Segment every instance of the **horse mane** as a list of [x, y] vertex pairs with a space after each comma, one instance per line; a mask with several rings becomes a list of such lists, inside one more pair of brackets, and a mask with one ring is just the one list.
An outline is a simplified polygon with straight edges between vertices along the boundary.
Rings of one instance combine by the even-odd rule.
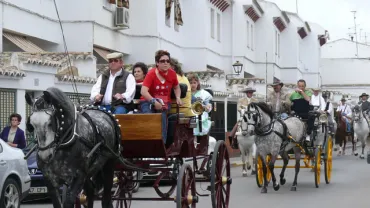
[[[275, 116], [274, 115], [272, 111], [268, 105], [266, 104], [268, 103], [262, 102], [252, 102], [250, 105], [254, 106], [253, 107], [257, 106], [264, 112], [269, 115], [271, 119]], [[249, 112], [249, 109], [248, 110]]]

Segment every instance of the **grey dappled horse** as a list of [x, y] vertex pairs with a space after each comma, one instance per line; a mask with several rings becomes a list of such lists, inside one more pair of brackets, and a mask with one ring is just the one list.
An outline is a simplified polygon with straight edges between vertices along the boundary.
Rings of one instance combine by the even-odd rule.
[[238, 122], [238, 129], [235, 135], [237, 136], [238, 143], [243, 165], [242, 168], [242, 175], [243, 177], [247, 176], [247, 168], [248, 170], [252, 169], [252, 174], [255, 174], [255, 156], [256, 152], [255, 137], [254, 131], [250, 129], [248, 129], [248, 124], [246, 120], [247, 115], [245, 107], [244, 106], [241, 110], [240, 114], [240, 118]]
[[356, 150], [356, 144], [358, 140], [360, 140], [362, 145], [362, 151], [360, 156], [361, 160], [365, 158], [364, 154], [364, 150], [366, 146], [367, 139], [369, 134], [369, 123], [365, 116], [364, 115], [360, 106], [356, 105], [353, 109], [353, 125], [354, 135], [353, 142], [355, 147], [355, 151], [354, 155], [357, 156], [358, 154]]
[[[279, 190], [280, 186], [277, 182], [274, 172], [274, 165], [278, 155], [281, 154], [284, 164], [280, 176], [280, 182], [283, 186], [287, 180], [284, 177], [285, 171], [289, 161], [288, 154], [289, 150], [293, 149], [296, 158], [295, 175], [291, 190], [292, 191], [296, 191], [297, 182], [297, 178], [300, 168], [301, 149], [297, 147], [295, 142], [301, 143], [306, 133], [306, 128], [304, 123], [299, 119], [295, 117], [289, 117], [283, 121], [274, 119], [274, 115], [266, 103], [261, 102], [259, 103], [252, 103], [248, 105], [247, 117], [246, 118], [248, 125], [253, 128], [256, 136], [255, 141], [257, 148], [257, 154], [262, 157], [263, 165], [264, 184], [261, 190], [261, 193], [267, 193], [267, 188], [268, 184], [267, 177], [267, 173], [266, 156], [270, 154], [271, 158], [270, 162], [268, 165], [272, 175], [273, 187], [275, 191]], [[294, 142], [289, 142], [289, 136], [291, 136]]]
[[[83, 109], [80, 113], [68, 97], [61, 90], [52, 87], [44, 91], [43, 95], [35, 100], [28, 94], [26, 94], [26, 101], [32, 108], [32, 113], [28, 119], [27, 128], [30, 132], [35, 132], [38, 144], [37, 159], [37, 163], [43, 174], [48, 188], [49, 195], [55, 208], [62, 208], [62, 203], [60, 198], [59, 189], [61, 185], [66, 185], [66, 197], [63, 201], [63, 208], [73, 208], [76, 199], [83, 188], [88, 200], [88, 207], [93, 208], [94, 193], [94, 189], [100, 189], [103, 185], [104, 189], [102, 200], [102, 208], [112, 208], [111, 190], [113, 185], [114, 166], [114, 162], [119, 151], [120, 130], [113, 116], [106, 112], [95, 109]], [[97, 144], [102, 142], [102, 144], [91, 157], [87, 157], [91, 151]]]

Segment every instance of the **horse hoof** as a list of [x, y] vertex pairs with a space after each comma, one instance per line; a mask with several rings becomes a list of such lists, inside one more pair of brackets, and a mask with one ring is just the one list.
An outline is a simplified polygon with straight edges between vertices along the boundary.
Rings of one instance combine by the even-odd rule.
[[267, 193], [267, 189], [268, 188], [264, 187], [261, 189], [261, 193]]
[[256, 175], [256, 171], [254, 170], [253, 169], [251, 175]]
[[242, 175], [243, 177], [247, 177], [247, 172], [243, 172]]
[[364, 155], [360, 155], [360, 159], [365, 159]]
[[273, 186], [273, 188], [276, 192], [277, 191], [280, 189], [280, 185], [278, 184], [275, 186]]
[[354, 153], [354, 156], [358, 156], [358, 153]]
[[281, 178], [280, 180], [280, 184], [283, 185], [286, 183], [286, 179], [285, 178]]
[[250, 170], [251, 168], [251, 166], [247, 166], [247, 170]]
[[296, 186], [292, 186], [291, 189], [291, 191], [296, 191], [297, 190]]

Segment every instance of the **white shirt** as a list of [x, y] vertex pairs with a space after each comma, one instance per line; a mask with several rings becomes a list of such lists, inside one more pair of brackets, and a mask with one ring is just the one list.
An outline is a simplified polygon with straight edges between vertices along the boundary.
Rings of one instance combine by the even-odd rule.
[[347, 116], [351, 116], [352, 113], [351, 108], [349, 105], [345, 104], [344, 105], [340, 104], [337, 109], [337, 112], [341, 111], [345, 111], [343, 112], [346, 113]]
[[[122, 103], [130, 103], [133, 99], [135, 95], [136, 91], [136, 82], [134, 76], [130, 73], [127, 78], [126, 81], [126, 91], [122, 94], [121, 95], [125, 98]], [[122, 69], [114, 75], [113, 76], [111, 72], [109, 78], [109, 79], [104, 97], [103, 98], [102, 105], [110, 105], [112, 100], [112, 94], [113, 86], [115, 78], [121, 74], [122, 73]], [[96, 96], [100, 93], [102, 79], [102, 75], [100, 75], [95, 85], [92, 87], [90, 99], [92, 101], [94, 101]]]
[[311, 105], [315, 106], [319, 106], [320, 110], [324, 111], [326, 106], [326, 103], [323, 97], [320, 95], [314, 96], [316, 95], [312, 95], [311, 98]]

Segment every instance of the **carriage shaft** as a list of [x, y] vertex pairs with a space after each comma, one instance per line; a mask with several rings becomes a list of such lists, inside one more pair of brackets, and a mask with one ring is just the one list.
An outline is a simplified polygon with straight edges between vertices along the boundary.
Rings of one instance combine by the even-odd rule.
[[[310, 165], [308, 166], [304, 165], [306, 166], [300, 166], [300, 168], [313, 168], [315, 167]], [[274, 168], [283, 168], [283, 166], [274, 166]], [[295, 168], [295, 166], [286, 166], [286, 168]]]

